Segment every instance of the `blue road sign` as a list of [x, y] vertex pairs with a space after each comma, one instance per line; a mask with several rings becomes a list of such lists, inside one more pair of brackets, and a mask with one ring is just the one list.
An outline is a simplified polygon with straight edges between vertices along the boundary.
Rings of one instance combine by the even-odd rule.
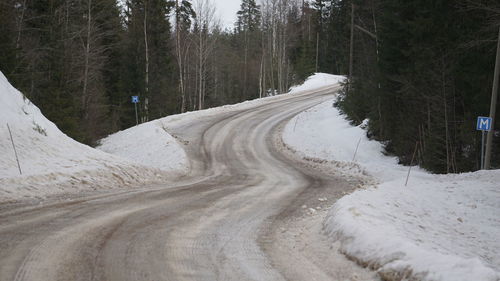
[[137, 96], [132, 96], [132, 103], [139, 103], [139, 97]]
[[478, 117], [477, 122], [477, 130], [486, 131], [490, 131], [491, 129], [491, 127], [492, 119], [488, 117]]

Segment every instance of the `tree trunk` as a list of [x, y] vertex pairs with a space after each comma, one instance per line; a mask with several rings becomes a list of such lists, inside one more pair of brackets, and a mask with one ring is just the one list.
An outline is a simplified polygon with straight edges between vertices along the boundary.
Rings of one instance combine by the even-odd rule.
[[148, 1], [144, 1], [144, 19], [143, 28], [144, 32], [145, 52], [145, 96], [144, 103], [145, 117], [144, 115], [145, 120], [143, 121], [148, 121], [149, 119], [148, 112], [147, 101], [149, 97], [149, 54], [148, 45], [147, 24], [147, 7]]
[[186, 108], [185, 103], [185, 92], [184, 85], [183, 64], [183, 59], [181, 47], [180, 28], [180, 22], [179, 24], [180, 17], [179, 12], [180, 14], [179, 5], [179, 0], [176, 0], [175, 6], [176, 12], [176, 52], [178, 64], [179, 74], [179, 91], [181, 95], [181, 113], [184, 113]]
[[318, 68], [319, 52], [319, 32], [317, 33], [316, 48], [316, 56], [315, 71], [316, 73], [318, 72]]
[[442, 68], [441, 73], [442, 71], [442, 78], [441, 76], [442, 82], [442, 92], [443, 98], [445, 125], [445, 131], [446, 151], [446, 170], [448, 174], [450, 171], [450, 156], [449, 141], [450, 143], [449, 136], [448, 120], [447, 105], [446, 91], [445, 74], [445, 69], [444, 60], [443, 58], [442, 64]]
[[248, 30], [247, 32], [248, 26], [245, 30], [244, 35], [244, 58], [244, 77], [243, 92], [243, 96], [246, 100], [247, 98], [247, 76], [248, 52]]
[[354, 15], [355, 7], [353, 2], [351, 5], [351, 17], [350, 36], [350, 47], [349, 66], [349, 79], [348, 84], [349, 86], [352, 82], [353, 70], [353, 65], [354, 45]]
[[91, 21], [92, 19], [91, 14], [91, 10], [92, 0], [88, 0], [87, 5], [88, 3], [88, 8], [87, 13], [88, 11], [87, 24], [87, 38], [85, 48], [84, 66], [83, 89], [82, 98], [83, 104], [82, 109], [84, 110], [84, 114], [85, 118], [88, 118], [88, 105], [90, 101], [90, 97], [87, 96], [88, 81], [89, 71], [89, 65], [90, 47], [91, 25]]
[[199, 66], [198, 73], [199, 92], [198, 95], [198, 110], [202, 110], [203, 108], [202, 102], [203, 90], [203, 85], [202, 87], [203, 79], [203, 63], [204, 65], [203, 58], [203, 51], [204, 47], [203, 40], [203, 33], [202, 28], [200, 25], [199, 38], [198, 63], [199, 63], [198, 68]]
[[263, 85], [263, 81], [265, 81], [264, 66], [264, 61], [265, 55], [264, 57], [264, 52], [263, 50], [260, 64], [259, 84], [259, 98], [262, 98], [262, 96], [265, 86]]
[[[16, 50], [19, 50], [23, 23], [24, 19], [24, 15], [26, 10], [26, 0], [23, 0], [21, 15], [17, 23], [17, 35], [16, 42], [15, 46]], [[16, 52], [16, 56], [18, 53], [19, 52]]]

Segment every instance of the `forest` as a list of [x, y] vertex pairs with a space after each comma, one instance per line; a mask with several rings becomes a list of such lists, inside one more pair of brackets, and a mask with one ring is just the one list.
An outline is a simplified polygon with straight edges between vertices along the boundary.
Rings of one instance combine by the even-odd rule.
[[[291, 85], [299, 83], [315, 71], [349, 76], [337, 104], [353, 124], [358, 125], [369, 119], [367, 126], [370, 137], [383, 142], [388, 153], [398, 156], [402, 164], [418, 164], [431, 171], [438, 173], [472, 171], [480, 168], [481, 134], [475, 130], [476, 117], [489, 115], [489, 108], [497, 42], [500, 24], [500, 5], [497, 0], [407, 0], [242, 0], [234, 27], [223, 26], [217, 16], [214, 0], [3, 0], [0, 5], [0, 69], [14, 86], [33, 102], [65, 133], [78, 141], [92, 145], [106, 135], [136, 125], [132, 96], [139, 96], [139, 122], [145, 122], [168, 115], [218, 106], [266, 96], [286, 93]], [[500, 133], [495, 131], [492, 167], [500, 167]]]

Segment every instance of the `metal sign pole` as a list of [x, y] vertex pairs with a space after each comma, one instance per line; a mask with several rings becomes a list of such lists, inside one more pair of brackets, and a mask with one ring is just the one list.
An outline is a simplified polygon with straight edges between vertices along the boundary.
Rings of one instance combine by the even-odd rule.
[[484, 151], [485, 147], [485, 131], [482, 131], [482, 135], [481, 150], [481, 170], [484, 170], [484, 162], [485, 164], [484, 159], [485, 155]]
[[496, 112], [496, 105], [498, 96], [498, 92], [500, 71], [500, 27], [498, 36], [497, 47], [496, 60], [494, 74], [494, 78], [492, 90], [492, 95], [491, 99], [490, 110], [491, 126], [487, 136], [486, 146], [485, 165], [485, 169], [490, 169], [493, 138], [494, 130], [493, 132]]
[[478, 130], [482, 131], [481, 146], [481, 163], [480, 168], [483, 169], [489, 169], [488, 165], [487, 140], [485, 145], [485, 139], [487, 139], [486, 134], [486, 132], [491, 131], [492, 127], [492, 118], [479, 116], [477, 120], [477, 125], [476, 130]]
[[138, 116], [137, 107], [137, 103], [134, 103], [135, 109], [136, 123], [136, 127], [138, 124]]
[[139, 96], [131, 96], [131, 102], [134, 103], [135, 112], [136, 122], [136, 127], [138, 124], [138, 117], [137, 104], [139, 101]]

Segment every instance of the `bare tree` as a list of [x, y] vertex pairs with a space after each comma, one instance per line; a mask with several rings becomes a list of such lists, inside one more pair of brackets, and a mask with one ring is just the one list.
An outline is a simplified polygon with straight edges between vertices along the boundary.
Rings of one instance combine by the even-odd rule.
[[288, 48], [290, 39], [289, 22], [291, 15], [291, 11], [298, 8], [299, 3], [295, 0], [264, 0], [261, 5], [262, 9], [263, 27], [263, 31], [267, 36], [266, 45], [268, 59], [267, 60], [269, 72], [270, 88], [272, 95], [276, 92], [279, 94], [285, 93], [288, 89], [290, 70], [290, 64], [288, 60]]
[[[74, 73], [80, 77], [76, 81], [80, 81], [82, 91], [81, 100], [83, 116], [89, 126], [95, 125], [91, 119], [95, 118], [94, 114], [96, 110], [94, 107], [103, 94], [102, 86], [102, 73], [104, 66], [106, 48], [101, 41], [108, 35], [106, 31], [102, 30], [97, 21], [104, 18], [103, 12], [96, 8], [96, 3], [92, 0], [87, 0], [84, 7], [85, 9], [85, 22], [81, 22], [82, 26], [75, 22], [72, 27], [67, 26], [66, 29], [70, 30], [66, 39], [67, 52], [70, 59], [67, 67], [69, 76], [73, 69], [80, 74]], [[77, 52], [75, 54], [72, 45], [81, 42], [83, 54]], [[64, 14], [65, 22], [68, 25], [69, 13]], [[62, 6], [68, 12], [67, 6]]]
[[185, 40], [186, 36], [186, 33], [188, 33], [191, 25], [191, 19], [195, 14], [193, 10], [189, 1], [183, 0], [175, 0], [175, 47], [177, 63], [179, 74], [179, 92], [181, 96], [181, 112], [185, 112], [186, 108], [186, 84], [185, 65], [186, 57], [188, 53], [189, 49], [189, 44], [187, 40]]
[[185, 94], [183, 68], [183, 56], [181, 46], [181, 33], [180, 24], [181, 26], [180, 19], [180, 11], [179, 0], [176, 0], [175, 5], [175, 14], [176, 28], [175, 32], [176, 42], [176, 53], [178, 65], [179, 75], [179, 91], [181, 95], [181, 112], [182, 114], [185, 110]]
[[195, 3], [195, 10], [197, 14], [195, 21], [195, 40], [197, 61], [196, 64], [196, 73], [197, 75], [196, 88], [198, 95], [198, 109], [200, 110], [204, 108], [204, 100], [206, 92], [206, 77], [208, 68], [207, 65], [208, 59], [214, 49], [216, 41], [216, 37], [211, 35], [216, 28], [217, 30], [220, 24], [215, 15], [215, 6], [212, 0], [197, 0]]

